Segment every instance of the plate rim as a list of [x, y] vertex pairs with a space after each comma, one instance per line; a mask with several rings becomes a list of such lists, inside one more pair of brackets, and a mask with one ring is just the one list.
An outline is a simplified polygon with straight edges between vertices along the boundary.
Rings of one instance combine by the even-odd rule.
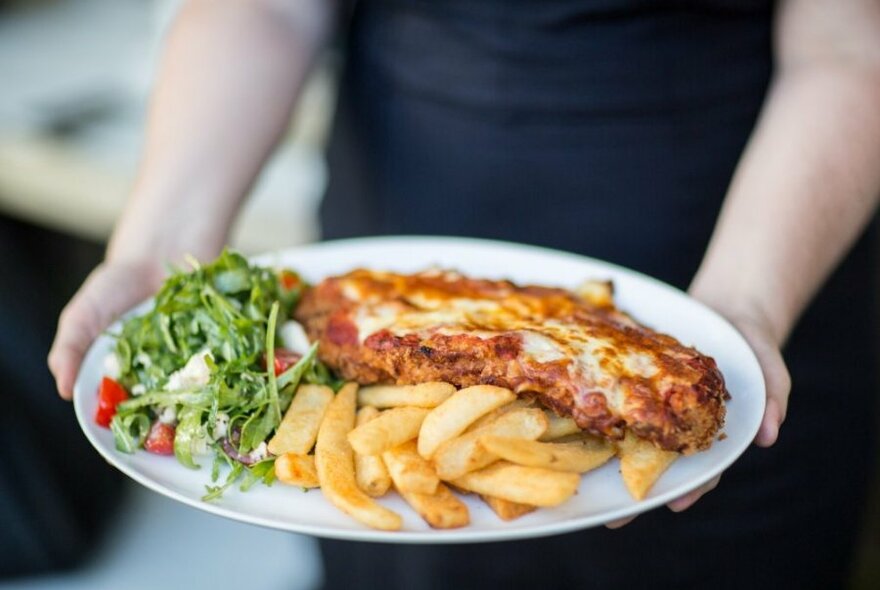
[[[546, 537], [596, 527], [615, 520], [648, 512], [700, 487], [730, 467], [751, 445], [760, 427], [761, 419], [746, 429], [748, 433], [725, 458], [704, 473], [670, 490], [634, 504], [596, 514], [570, 518], [566, 520], [507, 529], [476, 530], [466, 527], [451, 530], [395, 531], [391, 532], [371, 529], [344, 529], [335, 527], [279, 521], [189, 497], [158, 482], [122, 460], [117, 451], [96, 438], [84, 407], [83, 374], [78, 372], [74, 387], [73, 404], [78, 424], [90, 443], [109, 464], [148, 489], [197, 509], [222, 517], [267, 528], [324, 538], [368, 542], [420, 544], [446, 544], [496, 542]], [[270, 264], [281, 257], [295, 256], [300, 251], [355, 247], [361, 244], [376, 245], [382, 243], [392, 246], [396, 243], [437, 243], [445, 245], [492, 247], [543, 254], [576, 262], [597, 264], [652, 284], [664, 290], [670, 290], [687, 298], [689, 303], [720, 320], [749, 352], [748, 360], [760, 377], [761, 395], [756, 393], [762, 417], [766, 407], [766, 383], [757, 356], [741, 332], [724, 316], [676, 287], [636, 270], [588, 256], [541, 246], [497, 240], [466, 237], [411, 235], [395, 235], [319, 241], [248, 256], [250, 261], [260, 264]], [[99, 344], [111, 336], [104, 330], [90, 346], [83, 358], [82, 367], [88, 359], [98, 354]], [[113, 320], [113, 324], [151, 301], [151, 297]]]

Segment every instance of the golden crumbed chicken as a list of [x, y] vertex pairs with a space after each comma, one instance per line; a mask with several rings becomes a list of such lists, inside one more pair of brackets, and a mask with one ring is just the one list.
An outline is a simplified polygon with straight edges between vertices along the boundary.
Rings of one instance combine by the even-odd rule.
[[518, 286], [510, 282], [472, 279], [455, 272], [434, 270], [408, 275], [357, 269], [345, 275], [328, 278], [306, 292], [294, 315], [304, 325], [311, 339], [320, 341], [319, 358], [343, 377], [363, 384], [380, 383], [408, 384], [444, 380], [460, 387], [486, 383], [506, 387], [522, 395], [533, 396], [560, 415], [571, 415], [581, 428], [610, 439], [621, 439], [626, 429], [664, 449], [688, 454], [708, 447], [723, 425], [728, 392], [714, 360], [668, 336], [642, 326], [614, 306], [610, 283], [591, 282], [576, 293], [562, 289], [533, 286]]

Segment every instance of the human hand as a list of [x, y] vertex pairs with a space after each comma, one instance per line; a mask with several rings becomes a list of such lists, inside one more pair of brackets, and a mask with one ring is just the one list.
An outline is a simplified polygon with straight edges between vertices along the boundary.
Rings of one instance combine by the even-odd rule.
[[94, 269], [82, 286], [61, 313], [54, 341], [48, 356], [48, 365], [55, 379], [59, 395], [68, 400], [72, 398], [73, 386], [84, 355], [95, 338], [121, 314], [156, 291], [161, 283], [164, 272], [161, 264], [151, 260], [128, 262], [104, 262]]
[[[766, 407], [760, 428], [754, 440], [755, 444], [761, 447], [770, 447], [776, 442], [780, 428], [785, 418], [791, 386], [790, 376], [782, 356], [778, 340], [774, 335], [772, 325], [762, 314], [755, 311], [729, 307], [717, 300], [712, 300], [692, 291], [691, 295], [707, 304], [729, 320], [747, 341], [759, 361], [766, 385]], [[722, 477], [718, 476], [695, 490], [667, 504], [668, 508], [675, 512], [685, 511], [705, 494], [715, 488]], [[608, 528], [618, 528], [632, 521], [636, 517], [632, 517], [608, 523]]]

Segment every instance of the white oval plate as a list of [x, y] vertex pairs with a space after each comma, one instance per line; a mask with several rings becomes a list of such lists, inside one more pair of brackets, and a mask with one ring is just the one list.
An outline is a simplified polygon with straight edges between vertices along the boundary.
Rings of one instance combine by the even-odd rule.
[[245, 494], [233, 487], [218, 501], [209, 504], [200, 500], [209, 481], [210, 457], [203, 458], [201, 470], [188, 470], [173, 459], [140, 451], [131, 456], [116, 451], [110, 431], [95, 425], [96, 390], [103, 373], [103, 361], [114, 341], [104, 334], [93, 345], [86, 356], [75, 386], [74, 405], [79, 422], [88, 439], [108, 462], [142, 485], [176, 500], [208, 512], [249, 523], [323, 537], [363, 541], [410, 543], [458, 543], [509, 540], [558, 534], [594, 526], [650, 510], [683, 495], [718, 475], [746, 450], [757, 432], [764, 411], [765, 393], [763, 377], [754, 354], [739, 333], [723, 318], [678, 290], [634, 271], [582, 256], [528, 246], [471, 239], [417, 237], [392, 237], [320, 243], [256, 257], [257, 263], [294, 268], [311, 282], [360, 267], [410, 272], [434, 266], [456, 269], [475, 277], [508, 278], [517, 282], [573, 287], [586, 278], [609, 279], [615, 282], [617, 304], [647, 325], [670, 334], [716, 359], [733, 399], [727, 404], [726, 439], [716, 442], [708, 451], [677, 460], [657, 483], [643, 502], [633, 501], [621, 480], [616, 459], [583, 477], [578, 494], [558, 508], [541, 509], [512, 522], [502, 522], [481, 501], [465, 496], [471, 515], [471, 524], [463, 529], [444, 531], [431, 529], [393, 492], [380, 502], [404, 516], [403, 531], [385, 532], [370, 529], [349, 518], [326, 501], [318, 489], [307, 493], [278, 483], [270, 487], [256, 485]]

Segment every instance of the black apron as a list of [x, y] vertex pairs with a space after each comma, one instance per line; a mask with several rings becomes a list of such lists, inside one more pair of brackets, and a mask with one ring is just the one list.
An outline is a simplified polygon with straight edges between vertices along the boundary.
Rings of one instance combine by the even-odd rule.
[[[325, 238], [386, 234], [439, 234], [498, 238], [559, 248], [623, 264], [685, 289], [699, 265], [735, 166], [760, 111], [771, 73], [772, 3], [763, 0], [667, 1], [384, 0], [358, 3], [352, 14], [346, 48], [347, 59], [330, 158], [332, 179], [321, 213]], [[872, 464], [874, 406], [872, 248], [864, 237], [803, 317], [786, 350], [794, 384], [789, 417], [773, 450], [751, 449], [725, 475], [720, 487], [682, 515], [659, 508], [619, 531], [598, 529], [532, 541], [462, 546], [395, 546], [322, 541], [327, 588], [523, 588], [592, 587], [830, 588], [844, 583]]]

